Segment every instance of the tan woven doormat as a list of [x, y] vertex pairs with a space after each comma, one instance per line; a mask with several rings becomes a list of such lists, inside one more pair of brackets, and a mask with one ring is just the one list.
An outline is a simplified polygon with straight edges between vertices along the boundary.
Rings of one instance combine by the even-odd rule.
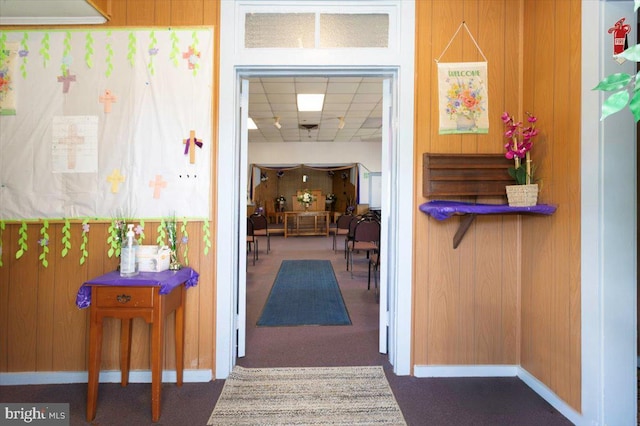
[[246, 368], [235, 366], [225, 383], [221, 394], [207, 424], [210, 425], [407, 425], [394, 396], [381, 366], [314, 368], [316, 367], [290, 368]]

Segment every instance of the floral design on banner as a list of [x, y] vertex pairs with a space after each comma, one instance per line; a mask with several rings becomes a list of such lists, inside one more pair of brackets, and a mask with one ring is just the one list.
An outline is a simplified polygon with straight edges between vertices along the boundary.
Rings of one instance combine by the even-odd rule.
[[27, 240], [28, 240], [27, 227], [27, 223], [23, 220], [19, 229], [19, 235], [18, 246], [19, 248], [16, 253], [15, 258], [17, 259], [21, 258], [28, 249]]
[[29, 50], [28, 49], [28, 40], [29, 36], [27, 32], [25, 32], [22, 39], [20, 43], [20, 49], [18, 52], [19, 57], [23, 59], [22, 60], [20, 66], [20, 70], [22, 77], [26, 79], [27, 75], [27, 66]]
[[90, 31], [86, 34], [85, 41], [85, 55], [84, 59], [86, 64], [88, 68], [92, 68], [93, 66], [93, 62], [92, 58], [94, 53], [94, 49], [93, 46], [94, 40], [92, 35]]
[[438, 63], [439, 102], [440, 116], [440, 134], [481, 133], [488, 133], [488, 96], [486, 86], [487, 67], [485, 62], [466, 62], [464, 63]]
[[200, 52], [197, 51], [194, 47], [195, 46], [190, 46], [187, 52], [184, 52], [182, 56], [184, 58], [182, 59], [187, 59], [188, 63], [188, 68], [193, 71], [194, 75], [196, 75], [198, 66], [198, 62], [200, 58]]
[[133, 67], [135, 63], [135, 55], [137, 50], [136, 45], [137, 40], [136, 39], [135, 33], [131, 32], [130, 32], [128, 36], [128, 50], [127, 57], [129, 64]]
[[41, 261], [43, 267], [48, 267], [48, 263], [47, 256], [49, 252], [49, 236], [48, 232], [49, 224], [48, 220], [45, 219], [40, 230], [41, 237], [38, 241], [38, 243], [42, 248], [42, 252], [39, 256], [39, 260]]
[[88, 242], [88, 234], [90, 230], [90, 226], [88, 223], [88, 219], [84, 219], [82, 223], [82, 242], [80, 246], [81, 255], [80, 260], [80, 265], [83, 265], [88, 257], [88, 248], [87, 250]]
[[145, 237], [144, 230], [144, 220], [140, 218], [139, 223], [139, 224], [134, 227], [134, 231], [137, 236], [138, 234], [138, 244], [142, 244]]
[[61, 228], [62, 238], [61, 240], [62, 244], [61, 257], [65, 258], [71, 248], [71, 231], [70, 233], [71, 226], [69, 218], [65, 218], [63, 227]]
[[39, 52], [43, 59], [43, 67], [47, 67], [48, 62], [50, 59], [50, 52], [49, 54], [50, 46], [50, 38], [49, 33], [45, 33], [41, 41], [41, 46]]

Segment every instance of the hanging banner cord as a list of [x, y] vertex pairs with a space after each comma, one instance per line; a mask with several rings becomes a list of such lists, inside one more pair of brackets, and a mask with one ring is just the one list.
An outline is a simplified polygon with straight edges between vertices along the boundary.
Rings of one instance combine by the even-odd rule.
[[462, 21], [458, 28], [439, 57], [434, 61], [438, 64], [441, 58], [446, 52], [457, 35], [462, 27], [466, 30], [474, 44], [482, 56], [485, 62], [488, 62], [487, 59], [467, 26], [465, 21]]

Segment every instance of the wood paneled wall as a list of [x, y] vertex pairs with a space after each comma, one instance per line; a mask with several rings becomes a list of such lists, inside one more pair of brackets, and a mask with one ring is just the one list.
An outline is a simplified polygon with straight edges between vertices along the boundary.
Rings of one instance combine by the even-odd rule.
[[[575, 409], [580, 410], [580, 186], [580, 98], [580, 29], [573, 24], [580, 19], [580, 0], [453, 0], [445, 2], [417, 0], [415, 166], [416, 206], [426, 201], [421, 194], [423, 152], [461, 153], [503, 153], [503, 124], [500, 117], [505, 110], [521, 119], [527, 110], [538, 116], [539, 135], [533, 153], [541, 186], [539, 202], [559, 204], [558, 212], [550, 217], [487, 216], [478, 217], [458, 248], [452, 249], [452, 238], [460, 222], [458, 217], [441, 222], [420, 213], [415, 216], [415, 227], [413, 363], [417, 365], [520, 364]], [[438, 58], [458, 27], [464, 20], [488, 60], [490, 129], [488, 135], [438, 135], [438, 113], [437, 69], [434, 59]], [[477, 61], [483, 59], [466, 32], [461, 30], [443, 57], [442, 62]], [[481, 202], [507, 202], [499, 198], [477, 200]]]
[[[18, 248], [19, 224], [7, 224], [2, 237], [2, 260], [4, 264], [0, 269], [0, 372], [59, 371], [86, 371], [88, 339], [88, 310], [79, 310], [75, 304], [75, 296], [80, 285], [86, 280], [112, 270], [117, 266], [117, 260], [108, 258], [106, 240], [109, 223], [91, 222], [89, 236], [89, 257], [84, 265], [79, 264], [79, 248], [82, 231], [80, 222], [72, 224], [72, 249], [66, 257], [61, 258], [61, 223], [50, 223], [49, 264], [45, 269], [38, 259], [41, 250], [37, 244], [41, 224], [29, 224], [28, 229], [28, 251], [19, 259], [14, 258]], [[189, 236], [189, 264], [200, 273], [199, 285], [187, 291], [185, 350], [185, 369], [215, 369], [215, 245], [205, 256], [203, 248], [203, 222], [189, 222], [187, 228]], [[219, 0], [95, 0], [95, 4], [111, 18], [106, 26], [122, 27], [133, 26], [214, 26], [214, 70], [219, 68]], [[131, 369], [149, 369], [149, 327], [142, 319], [134, 319]], [[107, 319], [105, 323], [102, 363], [102, 369], [119, 369], [119, 320]], [[158, 222], [145, 222], [145, 244], [155, 244]], [[218, 76], [214, 75], [212, 118], [214, 131], [217, 127]], [[212, 220], [209, 225], [211, 243], [215, 242], [216, 193], [212, 197]], [[174, 350], [165, 350], [165, 369], [175, 369]], [[174, 343], [172, 326], [168, 326], [166, 341], [166, 348], [172, 348]], [[216, 187], [216, 162], [213, 158], [212, 188]], [[173, 324], [172, 313], [167, 324]]]
[[[452, 238], [460, 221], [456, 217], [440, 223], [418, 212], [415, 217], [413, 364], [418, 365], [455, 364], [520, 364], [576, 409], [580, 411], [580, 189], [579, 185], [580, 117], [580, 26], [580, 0], [461, 0], [435, 1], [417, 0], [415, 147], [416, 206], [425, 201], [421, 194], [422, 152], [465, 153], [500, 153], [503, 145], [501, 113], [506, 110], [521, 118], [526, 110], [537, 114], [541, 133], [533, 153], [542, 182], [540, 202], [559, 204], [558, 212], [550, 217], [485, 216], [477, 219], [456, 251], [452, 247]], [[106, 224], [92, 224], [88, 264], [79, 267], [77, 253], [50, 262], [49, 268], [41, 267], [34, 248], [18, 261], [12, 257], [17, 248], [18, 225], [9, 225], [4, 232], [3, 266], [0, 270], [0, 371], [57, 371], [86, 369], [87, 313], [74, 307], [75, 293], [82, 280], [114, 268], [113, 261], [105, 257]], [[436, 67], [435, 63], [461, 22], [465, 21], [489, 61], [490, 132], [486, 135], [438, 135]], [[94, 0], [112, 17], [107, 26], [180, 25], [214, 25], [218, 42], [218, 0]], [[207, 256], [194, 257], [191, 263], [201, 274], [200, 286], [188, 290], [186, 368], [213, 368], [215, 316], [214, 250]], [[465, 31], [461, 31], [441, 61], [481, 61], [481, 56]], [[109, 324], [106, 331], [102, 368], [117, 368], [117, 324]], [[143, 324], [137, 322], [134, 339], [142, 344], [133, 357], [132, 368], [148, 368], [148, 339]], [[201, 225], [189, 224], [190, 241], [201, 241]], [[37, 241], [39, 226], [29, 226], [29, 242]], [[214, 89], [213, 122], [217, 116], [218, 89]], [[49, 234], [59, 235], [60, 225], [54, 224]], [[167, 351], [167, 367], [172, 368], [171, 351]], [[501, 198], [477, 201], [504, 202]], [[51, 247], [53, 253], [59, 253], [59, 247]], [[191, 253], [203, 253], [194, 247]]]

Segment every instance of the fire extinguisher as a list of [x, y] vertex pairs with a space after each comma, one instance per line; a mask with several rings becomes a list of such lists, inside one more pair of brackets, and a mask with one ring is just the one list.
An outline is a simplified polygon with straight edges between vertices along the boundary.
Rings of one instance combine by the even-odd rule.
[[628, 24], [624, 24], [625, 18], [621, 18], [614, 26], [608, 29], [608, 33], [614, 35], [613, 54], [618, 55], [628, 48], [627, 34], [629, 34], [631, 30], [631, 26]]

